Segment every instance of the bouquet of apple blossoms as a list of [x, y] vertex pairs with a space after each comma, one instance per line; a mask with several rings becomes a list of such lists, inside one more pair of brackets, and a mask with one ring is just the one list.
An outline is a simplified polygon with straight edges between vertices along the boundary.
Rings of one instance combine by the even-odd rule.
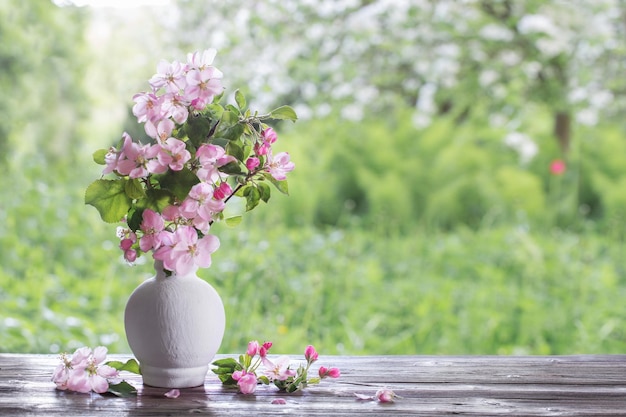
[[282, 193], [288, 194], [286, 174], [295, 168], [287, 152], [274, 153], [272, 147], [277, 139], [277, 133], [265, 123], [270, 120], [296, 120], [297, 116], [290, 106], [282, 106], [265, 114], [250, 111], [243, 94], [238, 90], [234, 94], [234, 104], [219, 104], [223, 96], [222, 73], [212, 65], [216, 51], [211, 49], [188, 54], [186, 62], [159, 62], [156, 73], [149, 81], [152, 90], [134, 95], [133, 113], [151, 140], [145, 144], [134, 140], [125, 131], [118, 146], [94, 152], [94, 161], [104, 166], [103, 174], [114, 177], [97, 179], [86, 190], [85, 203], [96, 207], [105, 223], [122, 222], [118, 235], [125, 259], [132, 263], [143, 253], [152, 252], [154, 259], [162, 261], [164, 270], [183, 275], [198, 267], [210, 267], [212, 253], [219, 248], [219, 239], [210, 233], [211, 224], [223, 220], [230, 225], [240, 223], [241, 216], [225, 217], [224, 210], [227, 202], [233, 197], [245, 198], [246, 211], [254, 209], [261, 201], [268, 202], [272, 185]]

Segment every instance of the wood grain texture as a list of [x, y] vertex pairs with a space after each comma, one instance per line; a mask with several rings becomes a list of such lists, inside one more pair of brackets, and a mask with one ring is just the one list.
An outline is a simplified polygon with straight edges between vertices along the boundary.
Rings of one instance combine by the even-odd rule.
[[[326, 379], [320, 385], [295, 394], [283, 394], [273, 387], [261, 386], [254, 395], [241, 395], [235, 390], [222, 387], [216, 375], [209, 373], [202, 387], [181, 390], [180, 398], [168, 399], [163, 394], [168, 390], [143, 386], [139, 376], [125, 375], [126, 380], [139, 389], [137, 398], [125, 398], [58, 391], [50, 379], [59, 357], [51, 355], [0, 354], [0, 415], [31, 416], [175, 416], [193, 414], [205, 415], [260, 416], [278, 415], [301, 416], [345, 416], [368, 415], [417, 416], [469, 415], [478, 416], [504, 415], [515, 416], [609, 416], [626, 415], [626, 355], [532, 356], [432, 356], [350, 357], [328, 356], [319, 358], [322, 365], [340, 367], [342, 375], [338, 380]], [[358, 400], [354, 394], [374, 395], [376, 390], [384, 387], [390, 388], [403, 398], [389, 404]], [[286, 399], [285, 405], [270, 404], [276, 398]], [[109, 359], [126, 360], [127, 356], [109, 355]]]

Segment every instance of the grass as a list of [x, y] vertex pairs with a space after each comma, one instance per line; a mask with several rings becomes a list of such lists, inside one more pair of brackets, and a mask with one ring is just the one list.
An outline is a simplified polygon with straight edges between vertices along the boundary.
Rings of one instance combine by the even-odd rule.
[[[273, 340], [276, 352], [298, 352], [310, 343], [326, 354], [550, 354], [623, 352], [626, 342], [623, 302], [626, 292], [623, 243], [590, 231], [576, 234], [558, 230], [533, 230], [514, 226], [447, 232], [423, 232], [416, 226], [395, 234], [356, 228], [322, 230], [307, 226], [290, 228], [264, 220], [263, 213], [252, 213], [237, 229], [216, 229], [222, 242], [212, 268], [198, 272], [220, 292], [226, 307], [227, 329], [220, 353], [242, 352], [250, 339]], [[95, 171], [64, 181], [35, 173], [32, 180], [13, 178], [0, 192], [0, 352], [64, 352], [80, 346], [106, 344], [112, 352], [129, 352], [123, 329], [123, 310], [128, 296], [141, 281], [152, 274], [150, 261], [131, 268], [122, 263], [115, 236], [115, 225], [102, 224], [95, 210], [82, 204], [82, 193], [89, 179], [98, 177]]]

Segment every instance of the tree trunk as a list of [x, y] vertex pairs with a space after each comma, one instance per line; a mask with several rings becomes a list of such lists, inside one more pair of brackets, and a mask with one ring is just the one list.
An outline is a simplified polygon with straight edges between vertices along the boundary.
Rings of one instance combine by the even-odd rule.
[[554, 134], [558, 140], [559, 144], [561, 150], [564, 155], [568, 153], [570, 145], [571, 137], [571, 116], [569, 112], [560, 111], [555, 114], [554, 123]]

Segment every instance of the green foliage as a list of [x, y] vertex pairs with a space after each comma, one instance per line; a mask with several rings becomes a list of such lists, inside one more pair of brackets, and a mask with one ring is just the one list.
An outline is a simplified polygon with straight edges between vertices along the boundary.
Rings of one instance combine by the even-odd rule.
[[87, 114], [88, 95], [83, 83], [88, 58], [84, 33], [87, 21], [85, 9], [79, 8], [58, 8], [50, 1], [39, 1], [28, 4], [18, 0], [7, 0], [0, 3], [0, 37], [3, 41], [0, 50], [0, 90], [2, 94], [0, 101], [0, 162], [5, 159], [15, 160], [30, 154], [43, 154], [50, 159], [75, 156], [75, 152], [82, 120]]
[[[244, 351], [250, 339], [271, 340], [285, 353], [297, 352], [308, 342], [327, 354], [496, 354], [621, 353], [626, 342], [622, 308], [626, 285], [623, 265], [624, 241], [591, 230], [575, 233], [548, 228], [530, 230], [516, 224], [468, 229], [459, 225], [453, 233], [424, 229], [404, 218], [405, 230], [398, 234], [388, 227], [331, 229], [323, 231], [310, 226], [292, 227], [253, 215], [235, 230], [219, 222], [212, 230], [221, 238], [221, 249], [213, 255], [213, 266], [199, 274], [217, 288], [225, 303], [228, 325], [220, 353]], [[123, 329], [123, 308], [133, 289], [153, 273], [149, 263], [130, 267], [123, 263], [114, 230], [81, 204], [85, 180], [60, 169], [55, 177], [38, 175], [35, 167], [0, 190], [2, 205], [0, 212], [0, 302], [3, 308], [0, 314], [1, 351], [13, 352], [67, 352], [84, 345], [108, 345], [110, 352], [129, 352]]]

